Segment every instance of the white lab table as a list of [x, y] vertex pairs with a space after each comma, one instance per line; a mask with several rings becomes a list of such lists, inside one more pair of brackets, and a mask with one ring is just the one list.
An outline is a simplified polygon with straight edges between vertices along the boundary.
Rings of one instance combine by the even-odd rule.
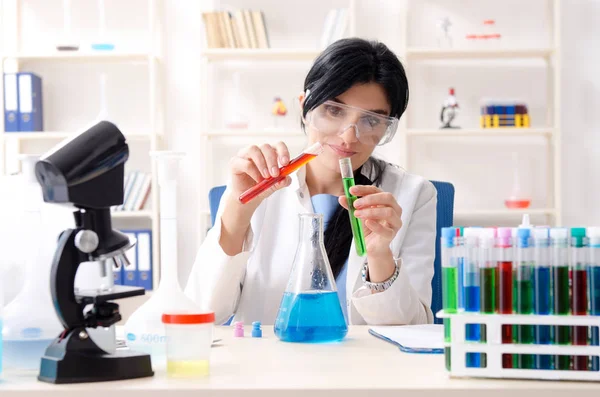
[[218, 327], [214, 336], [223, 340], [220, 344], [212, 349], [211, 375], [201, 380], [175, 380], [166, 378], [164, 370], [156, 369], [155, 377], [135, 380], [68, 385], [55, 385], [38, 382], [35, 373], [3, 372], [0, 384], [0, 397], [26, 396], [55, 397], [140, 397], [163, 396], [183, 397], [220, 396], [243, 397], [247, 396], [276, 397], [305, 395], [335, 397], [340, 396], [391, 396], [398, 397], [421, 396], [452, 397], [484, 396], [512, 397], [557, 396], [598, 397], [600, 393], [600, 382], [568, 382], [467, 379], [451, 379], [445, 371], [443, 355], [410, 354], [400, 352], [398, 348], [368, 334], [368, 327], [353, 326], [344, 342], [333, 344], [294, 344], [281, 342], [274, 336], [272, 327], [263, 327], [263, 339], [251, 338], [247, 327], [245, 338], [233, 338], [233, 328]]

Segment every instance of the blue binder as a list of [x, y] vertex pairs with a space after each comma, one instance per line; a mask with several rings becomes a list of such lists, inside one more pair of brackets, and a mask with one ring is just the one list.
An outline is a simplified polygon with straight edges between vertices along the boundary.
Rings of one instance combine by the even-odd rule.
[[152, 261], [152, 230], [140, 230], [136, 233], [138, 241], [138, 286], [142, 287], [146, 290], [152, 290], [153, 284], [152, 270], [153, 266]]
[[[123, 285], [130, 286], [138, 286], [138, 273], [137, 269], [138, 265], [138, 246], [137, 244], [125, 253], [130, 263], [124, 266], [123, 271]], [[135, 231], [121, 231], [124, 233], [133, 241], [135, 241], [136, 235]]]
[[113, 265], [113, 271], [114, 285], [123, 285], [123, 267], [120, 262], [118, 265], [114, 264]]
[[19, 109], [19, 131], [24, 132], [43, 131], [43, 117], [42, 94], [42, 81], [40, 77], [32, 73], [18, 73]]
[[12, 73], [10, 74], [4, 74], [4, 128], [5, 132], [19, 132], [19, 100], [18, 81], [17, 74]]

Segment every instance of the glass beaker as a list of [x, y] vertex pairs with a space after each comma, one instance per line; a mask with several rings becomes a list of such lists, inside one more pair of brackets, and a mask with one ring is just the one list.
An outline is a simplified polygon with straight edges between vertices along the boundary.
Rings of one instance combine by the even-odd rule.
[[299, 233], [299, 242], [295, 255], [292, 270], [289, 281], [281, 302], [274, 328], [276, 336], [283, 341], [290, 342], [332, 342], [342, 340], [346, 335], [348, 330], [337, 293], [337, 289], [324, 246], [323, 215], [308, 213], [299, 215], [300, 220]]

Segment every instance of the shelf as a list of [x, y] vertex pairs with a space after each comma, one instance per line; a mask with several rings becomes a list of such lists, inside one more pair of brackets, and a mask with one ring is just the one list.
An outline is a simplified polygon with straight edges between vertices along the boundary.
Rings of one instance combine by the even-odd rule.
[[407, 136], [424, 137], [478, 137], [525, 136], [529, 137], [533, 136], [552, 137], [554, 130], [553, 128], [487, 128], [483, 129], [479, 128], [462, 128], [460, 129], [408, 129], [406, 132]]
[[508, 209], [504, 209], [486, 210], [454, 210], [454, 217], [498, 217], [521, 216], [525, 214], [534, 215], [555, 215], [556, 211], [554, 208], [550, 208], [534, 209], [531, 208], [527, 209]]
[[[22, 141], [29, 141], [52, 140], [58, 140], [67, 139], [77, 132], [55, 132], [49, 131], [47, 132], [5, 132], [4, 137], [6, 139], [14, 139]], [[124, 133], [125, 137], [129, 140], [140, 141], [151, 140], [152, 135], [148, 133], [137, 133]], [[160, 139], [160, 134], [156, 136]]]
[[210, 61], [232, 61], [236, 60], [251, 61], [313, 61], [322, 51], [314, 49], [290, 49], [286, 48], [282, 49], [239, 49], [217, 48], [215, 49], [205, 49], [201, 55]]
[[154, 216], [153, 215], [152, 211], [148, 210], [143, 210], [139, 211], [111, 211], [111, 214], [113, 218], [146, 218], [150, 219]]
[[305, 137], [304, 133], [300, 129], [296, 130], [272, 129], [264, 128], [266, 129], [235, 129], [213, 130], [201, 134], [210, 138], [229, 137], [253, 137], [257, 136], [266, 137]]
[[52, 52], [30, 53], [6, 54], [2, 54], [2, 59], [13, 59], [19, 61], [98, 61], [135, 61], [139, 62], [146, 61], [150, 59], [158, 59], [155, 55], [147, 53], [132, 53], [112, 51], [99, 52], [67, 51], [60, 52], [58, 51], [54, 51]]
[[553, 54], [553, 50], [545, 48], [517, 49], [447, 49], [425, 48], [409, 48], [406, 52], [407, 58], [420, 59], [436, 59], [440, 60], [449, 59], [512, 59], [535, 58], [548, 58]]

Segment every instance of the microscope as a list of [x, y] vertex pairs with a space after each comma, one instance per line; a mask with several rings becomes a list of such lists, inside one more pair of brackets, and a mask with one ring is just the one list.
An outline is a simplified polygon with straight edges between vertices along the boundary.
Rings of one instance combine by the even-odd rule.
[[85, 131], [63, 142], [44, 155], [35, 165], [36, 178], [41, 186], [45, 202], [74, 206], [75, 229], [65, 229], [60, 235], [51, 270], [51, 293], [54, 307], [65, 330], [50, 344], [42, 358], [38, 380], [51, 383], [75, 383], [120, 380], [153, 376], [150, 355], [125, 350], [105, 351], [94, 342], [86, 329], [109, 328], [121, 320], [118, 305], [113, 300], [141, 295], [145, 293], [143, 288], [116, 285], [108, 288], [80, 291], [75, 289], [75, 278], [79, 265], [84, 262], [99, 262], [105, 272], [113, 266], [106, 266], [109, 261], [127, 263], [125, 252], [135, 244], [124, 234], [112, 228], [110, 207], [124, 203], [124, 167], [129, 155], [129, 149], [124, 136], [115, 125], [107, 121], [101, 121]]

